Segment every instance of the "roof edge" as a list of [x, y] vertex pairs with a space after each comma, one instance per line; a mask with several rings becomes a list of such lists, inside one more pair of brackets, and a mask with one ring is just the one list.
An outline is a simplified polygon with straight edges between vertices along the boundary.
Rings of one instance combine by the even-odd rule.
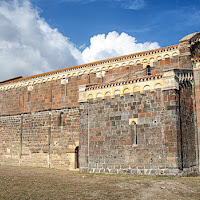
[[[77, 69], [85, 67], [91, 67], [99, 64], [103, 64], [111, 62], [120, 61], [118, 60], [128, 59], [134, 56], [139, 56], [145, 54], [150, 54], [150, 53], [159, 51], [171, 48], [175, 48], [179, 46], [178, 44], [174, 44], [176, 45], [171, 45], [166, 47], [162, 47], [157, 49], [154, 49], [147, 51], [140, 52], [126, 55], [117, 57], [115, 57], [103, 60], [93, 62], [80, 65], [76, 66], [69, 67], [61, 69], [48, 72], [34, 75], [29, 76], [21, 78], [15, 80], [7, 81], [6, 84], [9, 83], [11, 83], [35, 78], [49, 75], [54, 74], [61, 72]], [[0, 86], [1, 85], [5, 84], [0, 82]], [[4, 82], [3, 80], [2, 82]]]
[[194, 37], [199, 34], [200, 34], [200, 32], [194, 32], [196, 33], [192, 33], [188, 35], [187, 35], [180, 40], [179, 39], [179, 43], [183, 43], [184, 42], [189, 41]]

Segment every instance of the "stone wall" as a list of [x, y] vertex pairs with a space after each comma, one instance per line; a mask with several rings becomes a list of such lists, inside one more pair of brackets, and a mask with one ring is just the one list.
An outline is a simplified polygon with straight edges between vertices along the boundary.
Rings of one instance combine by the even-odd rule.
[[21, 148], [20, 140], [21, 130], [21, 116], [20, 115], [18, 116], [1, 117], [0, 120], [0, 164], [17, 165], [19, 165], [19, 160]]
[[[77, 113], [79, 109], [79, 101], [78, 85], [102, 84], [122, 80], [127, 80], [134, 77], [143, 76], [147, 73], [146, 69], [142, 63], [141, 63], [108, 68], [103, 76], [98, 76], [97, 72], [84, 73], [78, 76], [71, 76], [64, 80], [60, 79], [45, 82], [33, 85], [0, 91], [0, 127], [1, 125], [0, 136], [3, 143], [0, 144], [1, 156], [0, 163], [3, 164], [48, 167], [63, 168], [73, 168], [75, 158], [74, 150], [77, 145], [78, 147], [79, 135], [79, 114]], [[178, 55], [166, 59], [156, 61], [152, 64], [151, 72], [152, 74], [162, 73], [162, 71], [170, 66], [172, 68], [178, 66]], [[76, 124], [76, 128], [72, 128], [71, 119], [66, 119], [67, 123], [62, 126], [57, 124], [59, 112], [63, 112], [63, 118], [66, 114], [63, 110], [69, 110], [77, 110], [74, 114], [74, 120]], [[68, 144], [73, 145], [70, 138], [74, 133], [76, 146], [70, 147], [68, 150]], [[48, 114], [52, 111], [52, 115]], [[80, 138], [82, 134], [80, 131]]]
[[20, 115], [0, 117], [0, 138], [2, 142], [0, 144], [0, 164], [9, 165], [36, 166], [41, 167], [47, 167], [71, 169], [75, 169], [75, 149], [79, 144], [79, 109], [63, 109], [61, 110], [45, 111]]
[[[0, 83], [0, 142], [0, 164], [48, 167], [71, 169], [76, 168], [76, 159], [75, 148], [80, 145], [80, 171], [143, 174], [178, 174], [180, 170], [198, 165], [200, 170], [200, 139], [199, 135], [200, 127], [200, 65], [199, 54], [200, 42], [198, 33], [186, 37], [177, 45], [120, 57], [83, 65], [64, 70], [60, 70], [6, 82]], [[183, 70], [194, 70], [194, 84], [192, 89], [188, 83], [187, 87], [179, 87], [179, 74], [188, 75]], [[80, 100], [80, 91], [81, 85], [83, 90], [94, 87], [91, 91], [93, 98], [87, 103], [89, 90], [82, 91], [85, 102]], [[112, 87], [117, 87], [117, 93], [104, 93], [99, 92]], [[147, 72], [147, 66], [151, 67], [151, 77]], [[95, 98], [102, 95], [105, 100]], [[120, 86], [130, 84], [127, 88]], [[189, 81], [192, 81], [191, 77], [187, 77]], [[97, 89], [99, 93], [93, 93]], [[182, 68], [182, 72], [177, 71]], [[149, 81], [153, 83], [148, 85]], [[120, 93], [120, 95], [112, 96]]]
[[[113, 68], [106, 70], [104, 75], [100, 76], [96, 73], [83, 74], [79, 76], [75, 76], [69, 77], [65, 83], [62, 82], [62, 79], [56, 80], [48, 81], [30, 86], [23, 87], [7, 90], [0, 91], [0, 116], [8, 116], [20, 114], [27, 113], [39, 112], [47, 110], [54, 110], [66, 108], [72, 108], [79, 107], [78, 100], [78, 86], [81, 85], [104, 84], [107, 83], [120, 81], [124, 80], [125, 81], [131, 78], [145, 76], [147, 73], [146, 67], [142, 64], [139, 63], [135, 65], [122, 66]], [[190, 60], [185, 57], [181, 58], [182, 61], [180, 62], [178, 55], [171, 58], [167, 58], [153, 62], [151, 68], [151, 74], [153, 75], [163, 73], [163, 69], [164, 70], [177, 67], [182, 68], [186, 66], [193, 65], [188, 64]], [[179, 66], [183, 61], [186, 65]]]
[[180, 91], [179, 89], [180, 95], [180, 118], [181, 122], [180, 126], [181, 130], [181, 138], [180, 136], [181, 141], [181, 145], [182, 155], [181, 154], [182, 160], [182, 168], [189, 168], [195, 166], [196, 166], [196, 150], [195, 145], [196, 147], [195, 140], [196, 142], [195, 133], [195, 129], [194, 110], [195, 108], [193, 100], [194, 100], [193, 95], [193, 91], [191, 83], [187, 82], [183, 82], [180, 86]]
[[196, 130], [195, 131], [195, 146], [197, 158], [196, 160], [197, 166], [199, 170], [199, 174], [200, 172], [200, 68], [195, 70], [194, 71], [194, 84], [195, 98], [194, 107], [195, 107], [194, 111], [195, 111]]
[[148, 90], [142, 94], [139, 92], [134, 93], [132, 97], [128, 94], [123, 97], [117, 96], [113, 99], [98, 100], [97, 102], [81, 103], [80, 110], [80, 123], [81, 127], [80, 136], [80, 161], [81, 171], [95, 172], [145, 174], [176, 174], [179, 172], [178, 159], [178, 151], [177, 140], [180, 129], [179, 124], [179, 96], [177, 90], [164, 91], [156, 90], [152, 92]]

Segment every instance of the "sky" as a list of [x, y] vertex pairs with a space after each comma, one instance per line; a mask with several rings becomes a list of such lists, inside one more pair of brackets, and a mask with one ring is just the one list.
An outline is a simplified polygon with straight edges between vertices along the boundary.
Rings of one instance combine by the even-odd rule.
[[168, 0], [164, 1], [160, 0], [0, 0], [0, 81], [12, 78], [18, 76], [27, 76], [50, 71], [69, 67], [104, 59], [148, 50], [167, 46], [177, 44], [181, 38], [191, 33], [200, 31], [200, 0]]

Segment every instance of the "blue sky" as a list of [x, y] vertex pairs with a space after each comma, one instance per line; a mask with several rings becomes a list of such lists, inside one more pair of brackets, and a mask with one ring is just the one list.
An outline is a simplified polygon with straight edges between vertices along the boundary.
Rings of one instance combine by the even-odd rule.
[[[41, 10], [41, 14], [52, 27], [57, 27], [62, 33], [70, 38], [75, 44], [80, 46], [84, 44], [89, 45], [89, 39], [93, 36], [102, 33], [106, 34], [111, 31], [124, 32], [135, 37], [138, 42], [152, 41], [157, 41], [162, 46], [166, 46], [177, 43], [181, 38], [190, 33], [200, 31], [200, 0], [169, 0], [165, 1], [159, 0], [144, 0], [130, 1], [96, 0], [92, 1], [88, 0], [32, 0], [33, 4], [37, 5]], [[126, 2], [130, 4], [135, 2], [138, 6], [131, 8], [123, 6]]]
[[144, 51], [161, 47], [177, 44], [181, 38], [191, 33], [200, 31], [200, 0], [167, 0], [169, 1], [149, 0], [0, 0], [0, 81], [17, 76], [26, 76], [69, 67], [81, 64], [118, 56]]

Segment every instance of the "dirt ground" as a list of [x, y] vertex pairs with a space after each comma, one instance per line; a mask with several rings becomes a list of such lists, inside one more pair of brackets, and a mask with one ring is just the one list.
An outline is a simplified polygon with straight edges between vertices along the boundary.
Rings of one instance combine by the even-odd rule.
[[8, 200], [16, 199], [34, 199], [51, 200], [78, 199], [83, 200], [87, 199], [96, 200], [102, 199], [111, 200], [137, 199], [160, 200], [165, 199], [170, 200], [174, 199], [178, 200], [183, 199], [200, 199], [200, 177], [169, 178], [153, 177], [146, 177], [127, 175], [113, 175], [91, 174], [81, 174], [77, 172], [73, 172], [69, 171], [43, 168], [20, 167], [0, 166], [0, 199], [10, 199]]

